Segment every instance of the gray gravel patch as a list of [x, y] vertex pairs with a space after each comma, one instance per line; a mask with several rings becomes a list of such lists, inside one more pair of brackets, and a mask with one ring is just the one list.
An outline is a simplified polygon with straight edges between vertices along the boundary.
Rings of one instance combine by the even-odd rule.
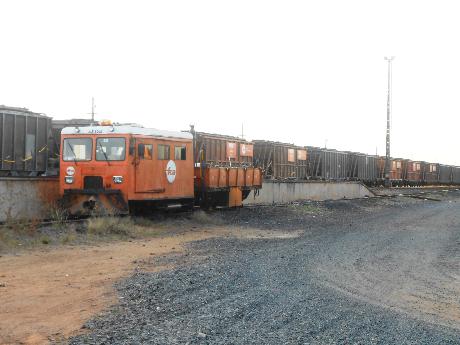
[[[85, 325], [89, 333], [69, 339], [72, 344], [460, 344], [460, 332], [454, 327], [448, 327], [434, 317], [426, 321], [422, 316], [425, 311], [391, 307], [392, 300], [384, 300], [388, 288], [397, 289], [400, 281], [395, 278], [395, 284], [373, 292], [372, 287], [378, 286], [378, 278], [391, 277], [386, 272], [399, 269], [392, 258], [404, 248], [420, 258], [428, 253], [417, 253], [424, 241], [437, 238], [430, 229], [435, 214], [442, 211], [442, 219], [435, 220], [443, 242], [428, 248], [432, 258], [438, 258], [455, 229], [460, 229], [458, 219], [451, 217], [459, 211], [457, 203], [437, 202], [400, 198], [330, 202], [295, 206], [225, 211], [217, 215], [226, 224], [238, 227], [288, 231], [302, 229], [306, 231], [300, 237], [280, 239], [211, 239], [190, 244], [186, 255], [200, 257], [199, 262], [187, 265], [182, 262], [174, 269], [157, 273], [138, 272], [131, 277], [117, 284], [121, 302]], [[430, 267], [437, 278], [438, 270], [445, 276], [457, 268], [450, 262], [443, 266], [443, 260], [432, 259]], [[366, 279], [367, 288], [363, 292], [355, 282], [364, 266], [373, 274]], [[422, 231], [411, 229], [410, 235], [400, 229], [414, 221], [414, 216], [428, 215], [420, 220]], [[423, 279], [430, 279], [430, 270], [421, 265], [412, 273], [423, 272]], [[450, 242], [450, 253], [456, 250]]]

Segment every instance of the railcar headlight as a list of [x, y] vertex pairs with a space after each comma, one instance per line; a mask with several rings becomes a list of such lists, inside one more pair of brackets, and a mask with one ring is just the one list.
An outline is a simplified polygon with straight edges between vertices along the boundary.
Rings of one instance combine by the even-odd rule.
[[123, 183], [123, 176], [113, 176], [113, 181], [115, 184], [119, 184]]
[[68, 184], [72, 184], [74, 181], [74, 177], [72, 176], [65, 176], [65, 183]]

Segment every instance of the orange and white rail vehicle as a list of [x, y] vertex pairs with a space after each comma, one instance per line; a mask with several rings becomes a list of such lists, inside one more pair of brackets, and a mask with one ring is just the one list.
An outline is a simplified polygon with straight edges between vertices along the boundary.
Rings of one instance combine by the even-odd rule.
[[95, 213], [108, 214], [123, 214], [134, 213], [139, 210], [148, 211], [156, 208], [171, 207], [191, 208], [196, 205], [211, 207], [239, 207], [251, 191], [262, 187], [262, 171], [249, 164], [226, 164], [221, 166], [214, 164], [206, 164], [206, 147], [196, 147], [195, 132], [177, 132], [152, 129], [134, 125], [114, 125], [107, 123], [102, 125], [83, 127], [65, 127], [61, 133], [60, 192], [64, 207], [73, 215], [82, 215]]

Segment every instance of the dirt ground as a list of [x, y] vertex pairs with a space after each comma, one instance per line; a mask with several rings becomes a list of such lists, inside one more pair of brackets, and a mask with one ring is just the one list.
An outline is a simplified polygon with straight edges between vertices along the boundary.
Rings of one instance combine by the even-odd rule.
[[161, 238], [100, 244], [96, 246], [69, 246], [47, 250], [27, 252], [20, 255], [4, 255], [0, 257], [0, 344], [24, 344], [29, 345], [46, 344], [50, 341], [58, 341], [83, 331], [82, 326], [85, 321], [117, 302], [117, 296], [113, 286], [114, 282], [139, 270], [158, 271], [170, 267], [164, 264], [144, 266], [145, 259], [182, 252], [184, 243], [215, 237], [240, 237], [251, 238], [292, 236], [292, 233], [285, 235], [268, 231], [231, 229], [227, 227], [215, 227], [210, 229], [192, 230], [179, 234], [175, 231]]
[[86, 323], [87, 332], [68, 339], [69, 345], [106, 344], [211, 344], [268, 345], [291, 344], [370, 344], [407, 345], [460, 344], [459, 262], [460, 254], [460, 191], [436, 190], [421, 194], [426, 190], [413, 190], [414, 195], [406, 195], [398, 190], [396, 195], [358, 200], [346, 200], [230, 210], [212, 215], [234, 229], [256, 229], [280, 234], [274, 239], [240, 239], [216, 237], [188, 244], [183, 253], [160, 259], [173, 268], [158, 272], [138, 272], [117, 283], [115, 287], [120, 297], [118, 304]]
[[[0, 289], [0, 303], [2, 307], [0, 313], [0, 344], [44, 344], [51, 340], [66, 337], [78, 331], [86, 320], [117, 300], [112, 286], [114, 282], [124, 276], [131, 274], [141, 259], [153, 255], [157, 256], [181, 250], [183, 243], [224, 234], [222, 229], [191, 232], [164, 238], [130, 242], [109, 243], [97, 246], [67, 247], [44, 252], [35, 252], [14, 256], [4, 256], [0, 258], [0, 282], [5, 285]], [[161, 270], [161, 266], [149, 269]]]
[[[395, 196], [360, 200], [299, 204], [282, 207], [248, 208], [204, 216], [197, 214], [191, 223], [171, 220], [153, 224], [162, 229], [160, 237], [145, 239], [52, 246], [45, 250], [29, 249], [16, 254], [0, 254], [0, 344], [41, 344], [67, 342], [74, 344], [100, 343], [99, 339], [117, 339], [117, 343], [139, 343], [145, 335], [155, 344], [199, 342], [201, 338], [193, 333], [206, 328], [210, 343], [318, 344], [329, 343], [347, 343], [428, 344], [439, 343], [460, 344], [459, 268], [459, 220], [460, 191], [435, 190], [420, 198], [409, 197], [398, 191]], [[243, 326], [249, 333], [241, 332]], [[150, 320], [148, 325], [140, 321]]]

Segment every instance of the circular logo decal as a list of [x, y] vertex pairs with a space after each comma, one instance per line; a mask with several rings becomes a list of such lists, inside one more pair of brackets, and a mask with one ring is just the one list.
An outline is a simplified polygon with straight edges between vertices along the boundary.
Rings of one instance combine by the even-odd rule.
[[66, 173], [69, 176], [73, 176], [75, 173], [75, 168], [71, 166], [69, 166], [68, 168], [67, 166]]
[[173, 183], [176, 177], [176, 165], [174, 161], [170, 160], [167, 164], [166, 169], [166, 176], [169, 183]]

